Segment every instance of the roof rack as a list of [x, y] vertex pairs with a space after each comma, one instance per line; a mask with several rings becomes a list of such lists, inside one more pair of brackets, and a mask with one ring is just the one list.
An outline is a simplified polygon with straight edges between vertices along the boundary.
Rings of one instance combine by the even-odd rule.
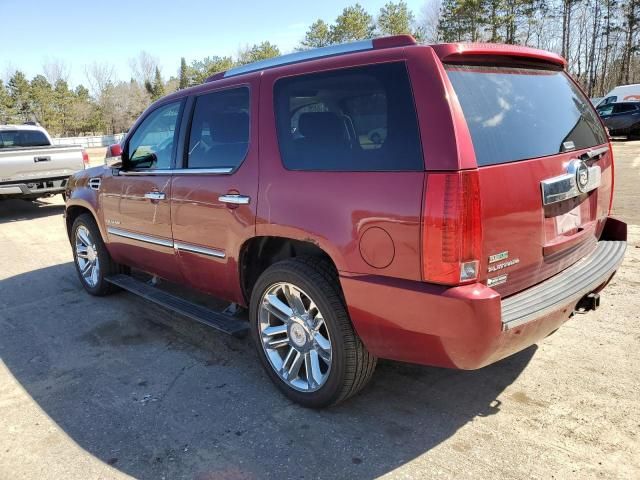
[[410, 35], [396, 35], [352, 42], [297, 52], [263, 60], [232, 68], [224, 72], [220, 72], [207, 78], [204, 82], [209, 82], [223, 78], [227, 78], [243, 74], [286, 65], [322, 58], [363, 51], [404, 46], [416, 45], [416, 40]]

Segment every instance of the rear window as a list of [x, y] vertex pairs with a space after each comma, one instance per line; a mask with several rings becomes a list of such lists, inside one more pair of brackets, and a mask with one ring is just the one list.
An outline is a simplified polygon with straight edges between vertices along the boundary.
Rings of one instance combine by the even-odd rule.
[[591, 147], [607, 142], [607, 136], [590, 103], [563, 72], [522, 68], [463, 66], [448, 66], [447, 71], [463, 110], [472, 138], [478, 165], [485, 166], [551, 155], [566, 151]]
[[32, 147], [45, 146], [49, 146], [49, 141], [43, 132], [35, 130], [2, 130], [0, 133], [0, 148]]
[[293, 170], [360, 171], [393, 171], [424, 170], [414, 103], [408, 76], [404, 63], [390, 63], [380, 65], [361, 67], [289, 77], [278, 81], [275, 87], [275, 106], [279, 144], [284, 167]]

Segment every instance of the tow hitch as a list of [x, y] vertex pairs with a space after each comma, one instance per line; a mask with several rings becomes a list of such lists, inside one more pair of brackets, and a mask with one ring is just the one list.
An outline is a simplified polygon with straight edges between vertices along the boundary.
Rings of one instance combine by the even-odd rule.
[[585, 313], [592, 310], [596, 310], [600, 305], [600, 295], [597, 293], [590, 293], [581, 299], [576, 306], [575, 311], [577, 313]]

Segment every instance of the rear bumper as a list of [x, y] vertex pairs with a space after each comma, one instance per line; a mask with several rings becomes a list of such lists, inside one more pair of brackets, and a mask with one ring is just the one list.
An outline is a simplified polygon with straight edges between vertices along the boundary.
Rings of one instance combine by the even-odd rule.
[[524, 349], [550, 334], [571, 317], [579, 300], [590, 293], [602, 289], [612, 277], [622, 261], [626, 245], [626, 223], [609, 218], [596, 249], [590, 255], [553, 277], [520, 293], [502, 299], [498, 293], [483, 284], [476, 284], [453, 288], [381, 277], [341, 275], [341, 281], [351, 317], [356, 330], [371, 353], [383, 358], [422, 364], [465, 369], [477, 369]]
[[69, 177], [54, 177], [56, 178], [33, 179], [33, 180], [9, 183], [8, 181], [0, 185], [0, 198], [8, 198], [31, 197], [42, 195], [52, 194], [64, 192]]

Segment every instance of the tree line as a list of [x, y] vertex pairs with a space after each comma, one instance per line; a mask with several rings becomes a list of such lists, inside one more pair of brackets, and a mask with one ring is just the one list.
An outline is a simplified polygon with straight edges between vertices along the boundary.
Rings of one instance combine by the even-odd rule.
[[[311, 24], [296, 49], [302, 50], [385, 35], [412, 34], [419, 42], [493, 42], [525, 45], [556, 52], [567, 58], [569, 71], [584, 88], [589, 96], [601, 96], [618, 84], [640, 83], [640, 0], [427, 0], [420, 12], [413, 12], [403, 0], [387, 2], [378, 12], [370, 13], [359, 3], [346, 7], [331, 23], [319, 18]], [[268, 41], [241, 49], [235, 57], [214, 55], [188, 62], [183, 56], [175, 75], [164, 79], [157, 58], [145, 51], [130, 60], [131, 78], [126, 81], [117, 80], [113, 66], [105, 63], [95, 63], [85, 67], [86, 85], [69, 86], [67, 65], [54, 61], [43, 65], [43, 72], [30, 80], [19, 70], [11, 73], [6, 82], [0, 80], [0, 123], [28, 121], [38, 121], [54, 135], [108, 134], [125, 131], [151, 102], [173, 91], [202, 83], [209, 76], [236, 66], [281, 55], [278, 46]]]

